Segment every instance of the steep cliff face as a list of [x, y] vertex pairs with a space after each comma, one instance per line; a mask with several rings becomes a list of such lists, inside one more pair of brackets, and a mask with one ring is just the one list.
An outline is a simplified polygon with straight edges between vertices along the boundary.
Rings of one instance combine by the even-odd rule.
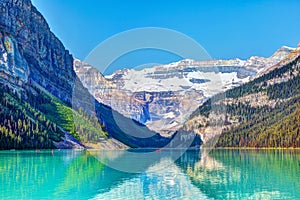
[[16, 84], [21, 85], [23, 81], [24, 82], [28, 82], [29, 70], [28, 64], [27, 61], [23, 58], [18, 45], [14, 38], [10, 37], [10, 36], [3, 32], [0, 32], [0, 76], [5, 79], [13, 82]]
[[184, 60], [166, 65], [156, 66], [140, 70], [128, 69], [120, 70], [109, 76], [105, 77], [95, 68], [78, 60], [74, 61], [74, 68], [77, 74], [84, 85], [97, 100], [117, 110], [124, 115], [147, 125], [150, 129], [165, 135], [169, 136], [179, 129], [193, 111], [210, 97], [214, 95], [245, 83], [252, 79], [259, 76], [264, 72], [279, 62], [295, 49], [284, 46], [277, 50], [273, 55], [268, 58], [253, 56], [246, 60], [237, 59], [227, 60], [210, 60], [206, 61]]
[[45, 88], [57, 97], [66, 101], [71, 102], [72, 90], [76, 76], [76, 75], [73, 69], [73, 58], [65, 48], [58, 38], [51, 32], [48, 25], [43, 17], [32, 4], [30, 0], [1, 0], [0, 9], [0, 35], [1, 39], [0, 44], [0, 50], [2, 54], [0, 58], [0, 66], [2, 74], [1, 76], [7, 76], [13, 78], [18, 77], [21, 82], [34, 82]]
[[[73, 58], [65, 48], [58, 38], [51, 32], [47, 23], [43, 17], [32, 4], [30, 0], [0, 0], [0, 90], [1, 94], [0, 115], [0, 145], [2, 149], [45, 148], [70, 148], [78, 146], [82, 149], [81, 141], [86, 147], [101, 148], [128, 148], [122, 142], [133, 147], [154, 147], [163, 145], [170, 140], [152, 132], [144, 126], [124, 117], [110, 108], [99, 103], [95, 99], [83, 85], [77, 76], [73, 68]], [[98, 86], [110, 84], [99, 72], [99, 76], [94, 77], [92, 83], [96, 82]], [[79, 63], [75, 61], [75, 70], [77, 65], [83, 66], [83, 72], [89, 72], [84, 63]], [[127, 122], [122, 129], [118, 125], [118, 121]], [[135, 130], [136, 138], [127, 134]], [[140, 139], [141, 134], [145, 139]], [[115, 138], [121, 141], [116, 141]]]
[[[188, 116], [203, 100], [203, 92], [191, 89], [186, 91], [182, 88], [178, 91], [150, 91], [152, 90], [146, 91], [133, 91], [122, 88], [122, 83], [115, 80], [107, 79], [95, 68], [79, 60], [75, 59], [74, 62], [74, 70], [84, 85], [95, 98], [100, 102], [113, 108], [125, 116], [147, 125], [150, 129], [168, 137], [173, 134], [176, 130], [180, 128], [182, 123]], [[144, 83], [139, 83], [143, 88]], [[124, 76], [121, 73], [120, 76]]]

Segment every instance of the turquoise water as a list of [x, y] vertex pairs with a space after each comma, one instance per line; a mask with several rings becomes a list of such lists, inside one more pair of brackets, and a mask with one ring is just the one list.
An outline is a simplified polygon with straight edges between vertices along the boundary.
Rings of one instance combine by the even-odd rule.
[[[300, 199], [300, 150], [215, 150], [206, 156], [196, 151], [189, 151], [185, 153], [178, 159], [174, 161], [173, 152], [156, 152], [156, 159], [147, 159], [135, 151], [137, 159], [128, 160], [124, 151], [103, 151], [99, 152], [77, 151], [43, 151], [39, 152], [31, 151], [0, 151], [0, 199], [65, 199], [108, 199], [112, 200], [117, 199]], [[144, 172], [134, 173], [123, 172], [113, 169], [101, 162], [114, 160], [120, 166], [125, 160], [129, 161], [123, 165], [135, 167], [143, 163]]]

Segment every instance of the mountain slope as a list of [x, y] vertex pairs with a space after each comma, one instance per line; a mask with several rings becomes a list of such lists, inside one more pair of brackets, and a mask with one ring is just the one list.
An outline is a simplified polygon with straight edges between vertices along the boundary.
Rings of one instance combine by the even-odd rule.
[[95, 68], [78, 60], [74, 60], [74, 69], [80, 79], [93, 95], [98, 101], [115, 109], [120, 111], [123, 115], [136, 120], [146, 125], [151, 129], [164, 135], [169, 136], [179, 129], [191, 113], [208, 98], [218, 93], [240, 85], [249, 81], [279, 62], [295, 49], [283, 46], [268, 58], [253, 56], [247, 60], [236, 59], [228, 60], [212, 60], [206, 61], [184, 60], [166, 65], [155, 66], [141, 70], [129, 69], [120, 70], [111, 75], [105, 77]]
[[30, 0], [20, 0], [16, 1], [10, 0], [2, 0], [0, 6], [1, 10], [0, 15], [0, 28], [2, 44], [0, 46], [2, 56], [1, 60], [7, 63], [6, 68], [1, 67], [1, 71], [11, 78], [18, 78], [24, 82], [36, 82], [56, 96], [65, 101], [71, 102], [72, 97], [70, 91], [72, 90], [76, 75], [73, 69], [73, 58], [65, 48], [58, 38], [51, 32], [49, 27], [43, 16], [37, 10], [32, 4]]
[[[107, 139], [107, 133], [103, 131], [97, 120], [84, 113], [73, 110], [60, 100], [48, 93], [43, 92], [37, 88], [31, 88], [30, 91], [19, 93], [15, 93], [7, 86], [0, 86], [0, 92], [1, 96], [0, 103], [1, 110], [0, 115], [1, 120], [0, 127], [0, 149], [22, 149], [47, 148], [85, 148], [80, 142], [92, 141], [96, 142], [100, 139]], [[83, 126], [83, 130], [79, 128]]]
[[[5, 149], [15, 148], [19, 149], [28, 148], [83, 148], [80, 142], [85, 142], [87, 135], [92, 134], [95, 136], [90, 140], [94, 142], [102, 138], [107, 138], [107, 134], [101, 129], [101, 125], [91, 116], [75, 110], [71, 108], [72, 103], [76, 109], [80, 107], [86, 108], [86, 99], [90, 99], [87, 91], [78, 80], [73, 68], [73, 58], [51, 31], [43, 16], [32, 5], [30, 0], [23, 0], [17, 1], [7, 0], [3, 0], [0, 4], [0, 85], [2, 89], [1, 120], [1, 142], [4, 143], [0, 148]], [[79, 88], [81, 98], [73, 99], [73, 89], [75, 85]], [[75, 123], [82, 127], [75, 131]], [[6, 133], [10, 133], [8, 138]]]
[[58, 38], [53, 34], [44, 18], [32, 4], [30, 0], [0, 0], [0, 70], [1, 106], [0, 149], [47, 148], [82, 148], [84, 143], [87, 147], [102, 148], [127, 148], [127, 146], [113, 138], [118, 138], [133, 147], [148, 146], [160, 146], [160, 140], [169, 141], [141, 125], [139, 134], [148, 135], [156, 135], [153, 139], [149, 138], [149, 144], [144, 139], [142, 143], [137, 139], [129, 140], [130, 136], [126, 136], [124, 132], [109, 126], [117, 126], [114, 117], [118, 116], [123, 120], [127, 120], [118, 113], [112, 116], [113, 110], [101, 104], [97, 103], [80, 81], [73, 68], [73, 58], [65, 48]]
[[[236, 88], [230, 90], [225, 93], [226, 99], [221, 98], [222, 94], [215, 96], [216, 102], [209, 100], [193, 114], [186, 124], [193, 124], [193, 128], [197, 129], [203, 138], [205, 135], [205, 131], [210, 126], [203, 120], [199, 120], [207, 117], [213, 108], [226, 106], [226, 114], [224, 127], [216, 146], [221, 147], [300, 147], [300, 55], [300, 46], [290, 54], [285, 59], [262, 76]], [[217, 135], [208, 137], [211, 138], [219, 136]], [[203, 127], [200, 132], [198, 127]]]

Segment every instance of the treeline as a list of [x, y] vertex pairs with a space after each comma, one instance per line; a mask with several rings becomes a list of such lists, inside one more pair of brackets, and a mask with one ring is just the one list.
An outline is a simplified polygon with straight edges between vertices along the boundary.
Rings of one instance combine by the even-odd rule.
[[78, 134], [80, 137], [80, 141], [85, 142], [97, 143], [108, 138], [108, 134], [103, 123], [100, 123], [98, 118], [96, 116], [90, 115], [85, 112], [80, 108], [79, 107], [78, 113], [75, 113], [74, 118], [75, 125], [75, 129]]
[[239, 125], [222, 133], [216, 146], [223, 147], [273, 147], [275, 148], [300, 147], [300, 97], [299, 97], [288, 102], [280, 104], [273, 109], [267, 106], [255, 108], [248, 105], [243, 105], [241, 104], [233, 106], [228, 106], [227, 114], [234, 116], [234, 114], [239, 114]]
[[300, 94], [300, 76], [297, 76], [288, 81], [279, 84], [275, 84], [268, 87], [266, 91], [267, 91], [267, 95], [268, 95], [270, 99], [286, 99], [297, 95]]
[[108, 134], [105, 130], [104, 125], [100, 123], [98, 118], [96, 116], [89, 114], [82, 109], [75, 110], [67, 104], [63, 102], [59, 99], [49, 94], [47, 95], [42, 91], [36, 89], [38, 94], [39, 95], [32, 95], [34, 94], [29, 95], [28, 101], [37, 109], [44, 113], [45, 113], [46, 117], [68, 132], [72, 135], [78, 140], [84, 143], [89, 142], [93, 143], [97, 143], [107, 138]]
[[[222, 94], [218, 94], [208, 101], [195, 112], [192, 116], [196, 115], [199, 113], [204, 116], [208, 116], [211, 111], [213, 106], [214, 110], [218, 110], [218, 107], [222, 108], [226, 107], [226, 112], [228, 116], [237, 117], [237, 125], [226, 120], [226, 125], [231, 125], [230, 129], [225, 130], [221, 135], [217, 144], [220, 147], [267, 147], [271, 148], [286, 147], [300, 147], [300, 74], [299, 76], [300, 57], [297, 57], [295, 60], [280, 68], [274, 70], [250, 82], [236, 88], [229, 90]], [[228, 105], [211, 103], [226, 98], [230, 98], [237, 99], [242, 96], [262, 92], [267, 94], [269, 98], [277, 101], [276, 107], [266, 106], [254, 107], [246, 103], [233, 103]], [[284, 74], [290, 76], [290, 78], [282, 82], [269, 85], [267, 82], [273, 79], [282, 77]]]
[[30, 106], [30, 104], [22, 102], [22, 101], [16, 93], [11, 92], [9, 88], [7, 87], [0, 86], [0, 149], [31, 149], [54, 148], [53, 141], [60, 141], [63, 134], [57, 127], [57, 125], [46, 118], [44, 114]]
[[51, 95], [45, 95], [45, 92], [38, 90], [39, 96], [33, 95], [29, 97], [31, 104], [34, 104], [35, 108], [42, 111], [47, 117], [49, 119], [54, 122], [72, 135], [78, 140], [84, 143], [88, 142], [95, 143], [99, 142], [102, 140], [107, 139], [108, 134], [105, 129], [103, 124], [101, 124], [96, 116], [89, 114], [82, 109], [75, 110], [67, 104], [63, 102], [59, 99]]
[[[265, 75], [241, 87], [245, 89], [252, 86], [252, 90], [246, 92], [242, 89], [239, 88], [228, 91], [229, 96], [237, 98], [246, 94], [264, 92], [268, 95], [269, 99], [274, 99], [278, 101], [274, 109], [270, 106], [252, 107], [249, 105], [240, 103], [231, 105], [227, 105], [227, 113], [231, 116], [239, 116], [239, 125], [223, 133], [220, 138], [217, 145], [221, 147], [272, 147], [277, 148], [300, 147], [300, 86], [299, 65], [299, 56], [297, 59], [281, 68], [276, 69]], [[267, 85], [267, 81], [276, 78], [280, 77], [284, 74], [289, 74], [291, 78], [280, 83], [269, 85]]]
[[[266, 81], [271, 80], [271, 79], [280, 77], [284, 74], [287, 73], [291, 75], [292, 75], [292, 72], [297, 71], [299, 72], [299, 68], [300, 56], [291, 62], [280, 68], [275, 69], [268, 73], [254, 80], [240, 86], [232, 89], [225, 92], [225, 95], [228, 98], [236, 98], [250, 94], [251, 94], [263, 91], [267, 92], [268, 91], [269, 96], [273, 95], [279, 98], [280, 98], [280, 96], [275, 94], [278, 94], [280, 92], [278, 87], [283, 87], [289, 91], [291, 92], [291, 93], [295, 91], [299, 91], [299, 88], [295, 89], [296, 88], [286, 87], [283, 86], [287, 86], [286, 83], [276, 84], [272, 87], [265, 87], [267, 86]], [[295, 82], [299, 81], [299, 76], [296, 76]], [[289, 81], [290, 87], [291, 85], [295, 86], [296, 85]], [[218, 96], [224, 95], [224, 94], [220, 94], [213, 98], [218, 98]], [[297, 85], [300, 83], [296, 83]]]
[[72, 135], [81, 142], [87, 142], [96, 143], [106, 139], [108, 135], [103, 125], [99, 121], [97, 117], [86, 113], [82, 109], [76, 110], [73, 109], [59, 99], [37, 88], [32, 87], [24, 91], [15, 94], [9, 87], [1, 85], [0, 90], [0, 149], [44, 149], [55, 148], [53, 141], [57, 142], [61, 141], [64, 134], [60, 127]]

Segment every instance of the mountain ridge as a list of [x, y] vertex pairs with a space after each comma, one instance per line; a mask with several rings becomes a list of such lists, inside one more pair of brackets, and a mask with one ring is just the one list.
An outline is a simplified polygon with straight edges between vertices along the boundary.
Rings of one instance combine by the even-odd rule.
[[[84, 85], [98, 101], [119, 111], [124, 115], [148, 126], [150, 129], [166, 136], [172, 135], [175, 131], [181, 127], [185, 119], [201, 104], [208, 98], [217, 93], [245, 83], [258, 76], [264, 71], [281, 61], [286, 56], [295, 48], [283, 46], [277, 50], [268, 58], [253, 56], [246, 60], [242, 60], [237, 58], [229, 60], [216, 60], [198, 61], [187, 59], [164, 65], [154, 66], [150, 68], [141, 69], [137, 70], [133, 69], [128, 69], [118, 70], [111, 75], [105, 76], [95, 68], [85, 63], [80, 66], [81, 61], [77, 60], [74, 65], [75, 71]], [[217, 81], [211, 82], [212, 78]]]
[[[227, 91], [223, 94], [219, 94], [210, 99], [196, 110], [185, 124], [184, 128], [193, 131], [201, 136], [202, 140], [210, 145], [214, 144], [218, 147], [250, 147], [259, 148], [263, 147], [272, 148], [294, 148], [300, 146], [300, 117], [299, 113], [300, 103], [300, 95], [299, 97], [300, 87], [299, 75], [300, 67], [300, 46], [292, 52], [270, 70], [259, 77], [245, 84]], [[218, 134], [208, 131], [214, 127], [208, 123], [213, 120], [215, 115], [222, 115], [224, 122], [222, 134]], [[218, 111], [222, 108], [226, 108], [226, 111], [217, 114], [213, 109]]]
[[[83, 148], [87, 147], [114, 148], [163, 147], [179, 135], [175, 142], [175, 147], [181, 147], [186, 138], [195, 138], [193, 145], [198, 146], [207, 138], [200, 139], [198, 135], [192, 135], [190, 130], [177, 129], [188, 125], [183, 123], [196, 108], [206, 102], [208, 98], [225, 91], [229, 94], [246, 91], [247, 95], [237, 99], [239, 105], [253, 99], [260, 101], [265, 100], [275, 106], [268, 106], [266, 110], [261, 110], [257, 112], [268, 111], [276, 114], [277, 118], [269, 118], [273, 121], [287, 112], [292, 115], [285, 119], [283, 126], [294, 120], [298, 120], [298, 111], [292, 110], [283, 110], [277, 107], [278, 102], [287, 107], [288, 103], [293, 103], [293, 108], [297, 108], [297, 89], [284, 91], [279, 87], [292, 88], [298, 84], [298, 63], [289, 65], [297, 58], [299, 49], [293, 50], [287, 47], [282, 47], [269, 58], [257, 57], [251, 57], [246, 61], [241, 59], [202, 61], [185, 60], [167, 65], [139, 70], [121, 70], [109, 79], [105, 78], [101, 73], [91, 66], [76, 59], [65, 48], [62, 43], [51, 31], [45, 19], [32, 4], [30, 0], [1, 0], [0, 5], [0, 90], [1, 96], [0, 149], [65, 148]], [[256, 76], [267, 77], [271, 74], [273, 78], [263, 83], [267, 89], [260, 91], [256, 85], [254, 89], [247, 87], [249, 81], [257, 80]], [[251, 101], [248, 107], [236, 107], [247, 111], [244, 117], [248, 120], [247, 110], [258, 109], [255, 102]], [[237, 121], [236, 116], [226, 116], [226, 123], [233, 124]], [[278, 95], [290, 95], [288, 100], [278, 101]], [[201, 125], [206, 119], [200, 116]], [[234, 102], [234, 98], [228, 100], [228, 104]], [[274, 69], [279, 71], [273, 76]], [[276, 90], [278, 94], [274, 93], [270, 88]], [[291, 67], [285, 72], [286, 66]], [[147, 128], [151, 127], [152, 131]]]
[[[73, 57], [58, 38], [52, 33], [45, 19], [32, 4], [30, 0], [1, 0], [0, 5], [0, 72], [1, 100], [1, 107], [0, 140], [1, 144], [0, 149], [45, 148], [85, 148], [83, 144], [91, 147], [106, 148], [129, 148], [115, 139], [116, 136], [131, 147], [139, 147], [139, 144], [149, 147], [145, 142], [141, 143], [137, 140], [132, 140], [123, 130], [108, 126], [117, 126], [114, 117], [126, 120], [120, 114], [105, 106], [97, 103], [80, 81], [73, 68]], [[149, 143], [154, 146], [161, 145], [154, 140], [169, 141], [157, 134], [153, 139], [149, 138]], [[156, 135], [143, 126], [141, 134]]]

